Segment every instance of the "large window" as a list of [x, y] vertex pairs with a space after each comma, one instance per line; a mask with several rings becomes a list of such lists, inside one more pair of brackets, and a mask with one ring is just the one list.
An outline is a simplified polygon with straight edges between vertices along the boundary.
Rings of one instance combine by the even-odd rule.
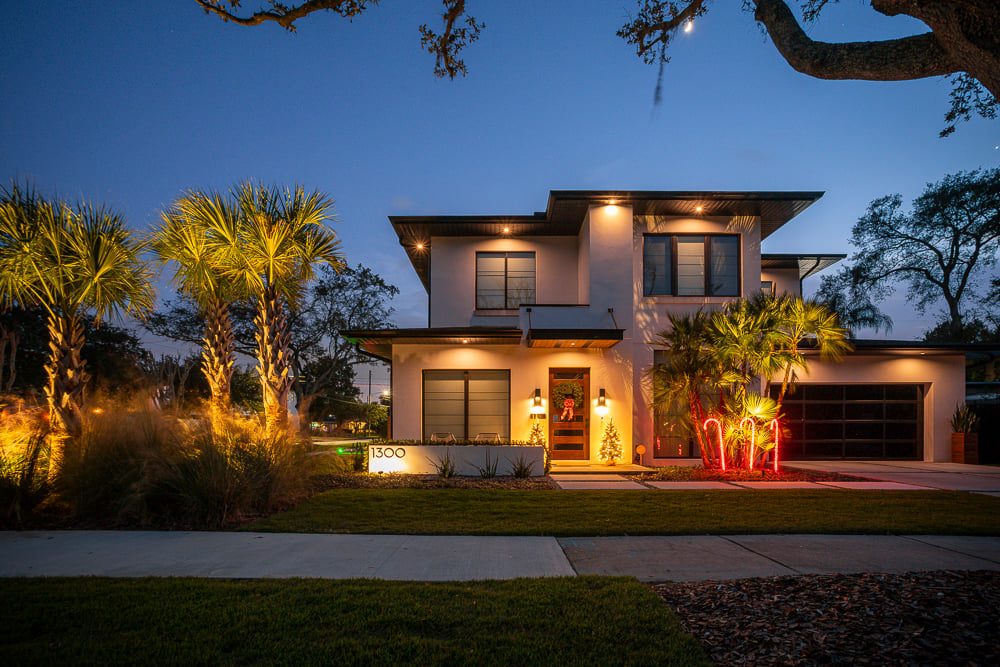
[[666, 295], [675, 296], [739, 296], [740, 258], [739, 235], [660, 235], [644, 236], [643, 261], [643, 289], [646, 296]]
[[535, 303], [535, 252], [476, 252], [476, 309], [517, 309], [520, 305]]
[[495, 433], [502, 440], [509, 440], [510, 426], [510, 370], [425, 370], [423, 376], [423, 437], [429, 440], [434, 433], [442, 434], [449, 433], [459, 440], [476, 438], [478, 434]]

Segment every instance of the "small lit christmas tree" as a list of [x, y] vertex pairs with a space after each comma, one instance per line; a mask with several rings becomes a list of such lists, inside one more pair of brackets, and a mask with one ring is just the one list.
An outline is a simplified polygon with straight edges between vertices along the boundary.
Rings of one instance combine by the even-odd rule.
[[541, 424], [540, 420], [535, 420], [532, 426], [529, 436], [529, 445], [543, 447], [544, 461], [544, 468], [546, 475], [551, 469], [550, 454], [546, 442], [545, 432]]
[[546, 442], [545, 433], [539, 420], [536, 420], [531, 429], [529, 436], [529, 444], [533, 446], [545, 446]]
[[600, 457], [606, 461], [608, 466], [615, 465], [617, 459], [622, 457], [623, 453], [621, 439], [611, 417], [606, 425], [601, 442]]

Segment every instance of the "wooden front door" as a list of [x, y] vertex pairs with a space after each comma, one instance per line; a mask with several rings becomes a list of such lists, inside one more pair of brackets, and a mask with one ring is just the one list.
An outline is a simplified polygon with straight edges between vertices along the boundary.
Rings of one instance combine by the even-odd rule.
[[551, 455], [553, 460], [589, 460], [589, 422], [590, 418], [589, 391], [589, 369], [567, 368], [550, 368], [549, 377], [550, 429]]

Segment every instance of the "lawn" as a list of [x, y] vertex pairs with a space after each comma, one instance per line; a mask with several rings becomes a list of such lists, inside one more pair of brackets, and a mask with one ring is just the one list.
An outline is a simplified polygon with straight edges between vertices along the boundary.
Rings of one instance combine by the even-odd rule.
[[523, 535], [580, 536], [617, 535], [784, 534], [895, 534], [1000, 535], [1000, 498], [960, 492], [931, 491], [782, 490], [576, 491], [544, 490], [490, 490], [453, 488], [449, 489], [336, 489], [321, 493], [290, 510], [253, 522], [245, 530], [279, 532], [334, 532], [380, 534]]
[[152, 579], [6, 579], [0, 589], [0, 643], [4, 664], [259, 664], [567, 664], [708, 665], [695, 639], [681, 630], [677, 619], [650, 589], [628, 578], [583, 577], [467, 583], [422, 583], [369, 581]]

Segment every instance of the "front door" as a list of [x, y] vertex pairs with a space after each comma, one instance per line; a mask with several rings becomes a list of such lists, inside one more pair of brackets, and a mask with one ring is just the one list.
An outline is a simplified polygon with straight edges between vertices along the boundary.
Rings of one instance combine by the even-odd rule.
[[550, 429], [551, 455], [553, 460], [589, 460], [589, 369], [550, 369], [549, 374]]

